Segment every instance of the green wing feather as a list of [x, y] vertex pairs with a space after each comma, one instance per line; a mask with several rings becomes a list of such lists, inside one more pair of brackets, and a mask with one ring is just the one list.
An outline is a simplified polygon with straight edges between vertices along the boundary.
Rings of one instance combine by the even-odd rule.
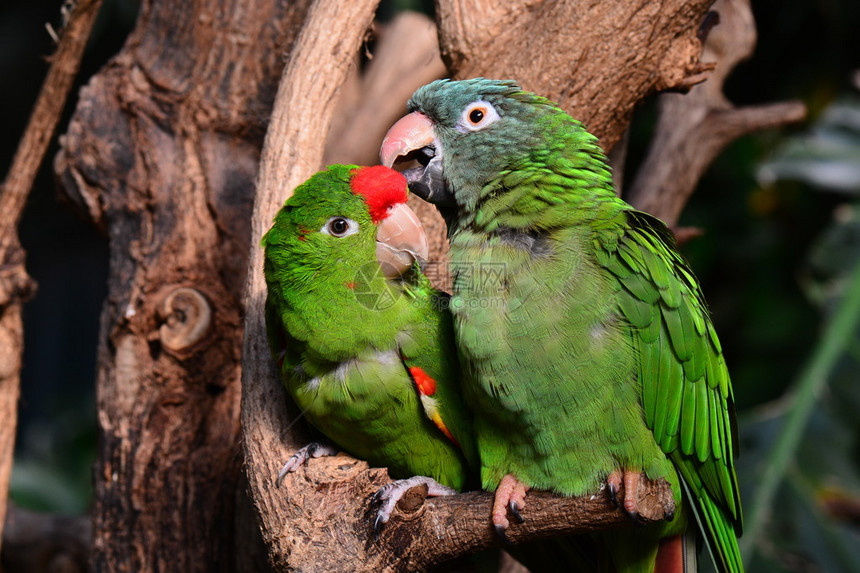
[[598, 234], [598, 260], [619, 282], [618, 296], [620, 311], [633, 327], [634, 339], [639, 355], [642, 404], [647, 425], [653, 430], [655, 440], [674, 463], [682, 477], [691, 507], [713, 557], [720, 570], [735, 572], [743, 570], [736, 540], [742, 529], [741, 509], [733, 458], [736, 430], [727, 368], [704, 299], [694, 275], [675, 248], [674, 238], [662, 222], [644, 213], [631, 210], [625, 212], [628, 224], [621, 238], [606, 240]]
[[455, 349], [451, 343], [455, 339], [452, 316], [448, 310], [450, 295], [433, 289], [427, 276], [420, 275], [417, 286], [407, 291], [407, 295], [414, 296], [413, 304], [419, 305], [423, 312], [423, 319], [419, 325], [408, 333], [402, 333], [398, 341], [401, 357], [408, 371], [415, 367], [419, 368], [436, 382], [435, 393], [432, 397], [442, 422], [452, 436], [470, 468], [479, 468], [478, 454], [473, 432], [471, 415], [465, 408], [460, 391], [460, 367]]

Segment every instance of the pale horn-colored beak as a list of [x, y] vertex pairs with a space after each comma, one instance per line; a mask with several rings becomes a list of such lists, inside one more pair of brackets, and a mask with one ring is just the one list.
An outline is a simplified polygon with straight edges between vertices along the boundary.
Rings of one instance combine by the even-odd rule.
[[429, 256], [429, 241], [421, 223], [416, 214], [403, 202], [390, 209], [387, 217], [380, 222], [377, 229], [377, 237], [376, 256], [385, 277], [389, 279], [399, 277], [410, 269], [416, 260], [426, 262]]
[[405, 155], [414, 150], [420, 149], [434, 142], [434, 136], [433, 125], [429, 118], [420, 112], [412, 112], [399, 120], [389, 129], [384, 138], [380, 148], [380, 156], [381, 164], [387, 167], [391, 167], [399, 156]]

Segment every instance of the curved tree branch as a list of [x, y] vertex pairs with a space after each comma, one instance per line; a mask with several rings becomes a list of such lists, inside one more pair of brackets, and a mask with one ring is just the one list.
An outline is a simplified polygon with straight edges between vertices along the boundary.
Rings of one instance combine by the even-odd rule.
[[[278, 382], [266, 341], [264, 318], [265, 285], [262, 274], [263, 254], [258, 242], [277, 210], [295, 187], [320, 168], [327, 134], [330, 129], [338, 95], [373, 17], [378, 0], [364, 0], [344, 4], [335, 0], [318, 0], [312, 6], [291, 53], [280, 83], [264, 146], [253, 213], [245, 302], [241, 415], [247, 481], [258, 515], [264, 541], [269, 545], [271, 560], [276, 567], [302, 569], [301, 563], [314, 563], [317, 569], [348, 570], [356, 564], [344, 561], [350, 557], [348, 551], [328, 552], [332, 567], [317, 562], [325, 555], [308, 555], [309, 538], [302, 536], [305, 511], [329, 504], [324, 493], [304, 490], [299, 492], [279, 491], [274, 488], [274, 477], [290, 451], [300, 443], [299, 429], [289, 421], [300, 419], [294, 411], [289, 419], [285, 392]], [[342, 529], [338, 541], [348, 546], [357, 542], [349, 529]], [[359, 486], [352, 480], [343, 487], [354, 488]], [[340, 494], [332, 499], [355, 498]]]
[[0, 427], [0, 544], [2, 544], [7, 498], [17, 424], [17, 410], [20, 387], [21, 354], [23, 347], [23, 326], [21, 318], [21, 304], [34, 293], [35, 287], [24, 266], [24, 253], [18, 240], [17, 226], [28, 196], [64, 107], [82, 58], [92, 27], [101, 4], [101, 0], [81, 0], [74, 5], [62, 31], [58, 47], [7, 176], [0, 188], [0, 292], [0, 420], [4, 420]]
[[722, 93], [725, 80], [737, 64], [751, 56], [756, 43], [756, 30], [748, 0], [719, 0], [713, 5], [721, 21], [707, 37], [703, 59], [716, 64], [715, 70], [706, 83], [693, 87], [687, 95], [672, 93], [660, 95], [658, 122], [650, 150], [626, 197], [635, 207], [659, 217], [673, 227], [704, 172], [726, 145], [741, 136], [757, 130], [775, 127], [802, 120], [805, 115], [805, 106], [799, 101], [735, 108]]

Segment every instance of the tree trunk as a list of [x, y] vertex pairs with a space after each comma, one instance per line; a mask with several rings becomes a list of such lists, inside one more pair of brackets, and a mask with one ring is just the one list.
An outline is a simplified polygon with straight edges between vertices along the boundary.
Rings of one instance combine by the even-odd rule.
[[94, 541], [91, 565], [96, 571], [232, 571], [238, 543], [234, 526], [235, 498], [242, 458], [239, 444], [240, 354], [242, 334], [241, 297], [250, 238], [250, 217], [259, 151], [283, 62], [303, 19], [309, 2], [232, 0], [212, 1], [151, 0], [143, 2], [137, 25], [122, 51], [84, 88], [55, 165], [67, 194], [95, 224], [106, 230], [110, 241], [110, 290], [102, 313], [97, 385], [99, 453], [95, 474]]

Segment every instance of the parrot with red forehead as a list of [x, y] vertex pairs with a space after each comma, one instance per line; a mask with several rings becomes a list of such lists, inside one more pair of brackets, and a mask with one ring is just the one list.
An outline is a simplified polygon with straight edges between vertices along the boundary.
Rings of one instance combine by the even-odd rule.
[[483, 487], [496, 493], [492, 521], [500, 532], [509, 526], [508, 514], [520, 517], [530, 487], [576, 497], [597, 492], [602, 486], [634, 520], [639, 520], [637, 486], [640, 474], [670, 483], [677, 511], [641, 528], [608, 532], [600, 536], [616, 572], [688, 571], [695, 568], [690, 534], [699, 534], [720, 572], [743, 572], [737, 541], [742, 529], [741, 507], [734, 462], [736, 435], [732, 391], [723, 353], [699, 285], [666, 226], [656, 218], [635, 210], [616, 195], [609, 168], [596, 138], [553, 102], [524, 90], [514, 82], [480, 78], [462, 81], [439, 80], [416, 90], [408, 105], [410, 113], [389, 129], [380, 152], [383, 165], [391, 166], [399, 156], [417, 159], [421, 166], [405, 171], [412, 191], [438, 206], [448, 225], [453, 288], [451, 303], [466, 399], [473, 411]]
[[[388, 468], [392, 477], [404, 479], [384, 487], [376, 496], [383, 502], [374, 527], [378, 531], [405, 490], [419, 483], [427, 483], [429, 495], [447, 495], [463, 489], [477, 473], [477, 457], [471, 430], [471, 421], [460, 396], [458, 364], [447, 295], [434, 289], [418, 265], [428, 257], [428, 240], [416, 215], [407, 205], [407, 182], [400, 173], [381, 166], [364, 167], [333, 165], [298, 186], [274, 219], [274, 224], [261, 240], [265, 253], [264, 271], [268, 294], [265, 306], [268, 342], [287, 390], [308, 421], [338, 447], [374, 465]], [[298, 451], [283, 468], [279, 480], [311, 457], [336, 453], [334, 447], [314, 443]]]

